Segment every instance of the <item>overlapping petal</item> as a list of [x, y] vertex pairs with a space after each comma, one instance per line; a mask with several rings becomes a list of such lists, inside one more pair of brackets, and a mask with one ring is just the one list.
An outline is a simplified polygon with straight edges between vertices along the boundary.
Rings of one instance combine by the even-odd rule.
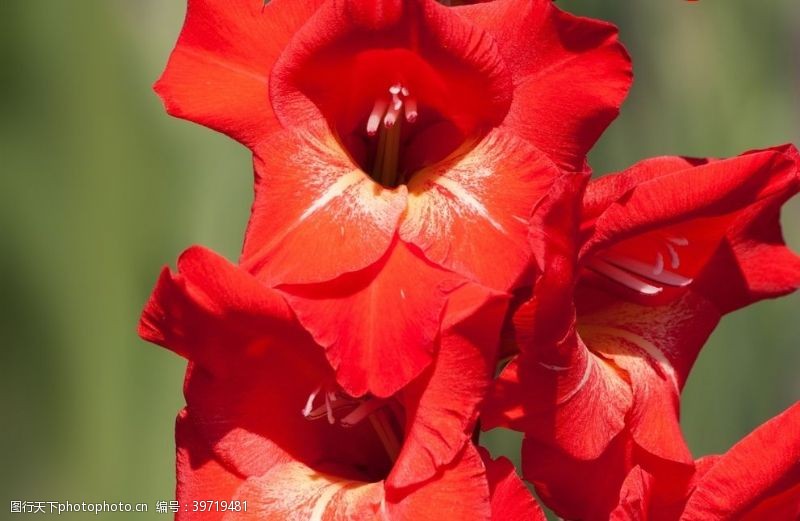
[[381, 261], [361, 271], [344, 275], [326, 284], [283, 286], [282, 290], [303, 325], [326, 350], [328, 359], [337, 372], [337, 381], [353, 396], [361, 396], [368, 392], [383, 397], [393, 394], [417, 376], [431, 363], [447, 295], [462, 283], [462, 279], [429, 263], [403, 241], [396, 241]]
[[372, 181], [333, 145], [333, 136], [323, 128], [317, 133], [279, 133], [256, 159], [257, 191], [242, 258], [243, 266], [269, 285], [280, 287], [303, 324], [326, 350], [341, 383], [353, 396], [369, 392], [382, 396], [390, 395], [420, 373], [431, 362], [431, 347], [446, 293], [463, 281], [471, 280], [500, 291], [507, 291], [527, 270], [530, 258], [526, 226], [537, 200], [541, 199], [559, 171], [539, 152], [509, 135], [494, 132], [473, 149], [418, 174], [408, 186], [389, 190]]
[[[543, 206], [542, 219], [533, 221], [533, 250], [543, 272], [536, 282], [532, 300], [517, 309], [512, 327], [522, 331], [517, 336], [525, 341], [520, 356], [507, 366], [496, 385], [487, 415], [489, 426], [506, 425], [526, 432], [529, 455], [524, 471], [551, 504], [567, 509], [568, 517], [603, 518], [613, 505], [614, 486], [601, 497], [566, 487], [557, 466], [580, 468], [585, 476], [602, 461], [614, 460], [618, 472], [607, 480], [618, 488], [633, 466], [679, 485], [690, 477], [693, 461], [680, 433], [678, 397], [699, 350], [727, 308], [718, 304], [733, 290], [744, 296], [740, 303], [785, 293], [800, 285], [795, 266], [799, 259], [783, 245], [777, 219], [780, 205], [798, 191], [798, 167], [794, 149], [780, 147], [720, 161], [702, 161], [667, 158], [648, 161], [624, 173], [591, 184], [580, 208], [570, 190], [556, 191]], [[773, 271], [759, 269], [741, 270], [749, 252], [763, 248], [774, 252], [780, 265]], [[753, 277], [772, 292], [751, 292], [747, 281]], [[724, 285], [719, 272], [730, 273], [734, 267], [743, 271]], [[663, 494], [673, 499], [681, 490], [677, 485]], [[750, 241], [739, 240], [745, 228]], [[580, 231], [575, 222], [581, 211]]]
[[507, 307], [506, 296], [474, 284], [466, 284], [450, 295], [441, 328], [440, 346], [433, 366], [404, 392], [404, 401], [409, 420], [405, 445], [387, 481], [393, 488], [402, 488], [411, 485], [426, 476], [433, 476], [440, 466], [452, 460], [463, 444], [470, 442], [476, 424], [478, 407], [485, 395], [494, 371], [499, 333]]
[[764, 423], [722, 455], [702, 458], [697, 462], [698, 470], [679, 501], [666, 501], [662, 494], [663, 480], [637, 467], [631, 470], [621, 490], [618, 503], [610, 518], [616, 521], [640, 521], [653, 519], [667, 521], [709, 521], [733, 519], [752, 521], [767, 519], [795, 519], [800, 513], [800, 403], [796, 403], [777, 416]]
[[[248, 480], [272, 476], [249, 484], [263, 491], [274, 478], [297, 480], [299, 475], [324, 475], [336, 483], [380, 483], [381, 498], [385, 487], [397, 498], [429, 493], [430, 483], [440, 481], [444, 468], [462, 468], [458, 458], [475, 459], [464, 455], [474, 428], [478, 408], [491, 376], [499, 331], [505, 312], [506, 296], [474, 284], [461, 285], [449, 298], [437, 326], [435, 347], [439, 354], [434, 365], [396, 396], [359, 398], [342, 394], [322, 350], [293, 316], [278, 292], [261, 284], [254, 276], [208, 251], [195, 248], [182, 255], [177, 274], [165, 271], [146, 309], [141, 325], [142, 335], [190, 358], [185, 391], [193, 434], [214, 458], [208, 473], [224, 470]], [[487, 486], [479, 464], [467, 474], [482, 482], [481, 491]], [[380, 429], [370, 419], [377, 414]], [[477, 506], [476, 513], [490, 506]]]
[[492, 459], [486, 450], [481, 450], [480, 453], [486, 469], [491, 499], [492, 521], [544, 521], [546, 518], [538, 504], [517, 474], [513, 462], [503, 457]]
[[[501, 496], [490, 501], [486, 472], [477, 451], [471, 446], [465, 446], [451, 463], [445, 467], [429, 482], [401, 496], [387, 495], [381, 482], [362, 482], [316, 471], [294, 460], [275, 465], [263, 474], [249, 477], [238, 474], [216, 460], [198, 431], [189, 412], [184, 410], [178, 418], [176, 439], [178, 447], [177, 468], [178, 473], [177, 496], [182, 503], [190, 504], [198, 498], [211, 498], [240, 505], [239, 510], [213, 511], [202, 514], [204, 519], [234, 521], [242, 519], [293, 520], [322, 519], [336, 521], [388, 519], [393, 520], [491, 520], [491, 508], [512, 509], [511, 501], [524, 501], [523, 497]], [[194, 519], [198, 514], [182, 508], [175, 519]]]

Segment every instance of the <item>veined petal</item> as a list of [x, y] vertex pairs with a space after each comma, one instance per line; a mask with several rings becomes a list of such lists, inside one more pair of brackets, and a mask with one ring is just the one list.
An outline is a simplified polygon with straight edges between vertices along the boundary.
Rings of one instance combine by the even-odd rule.
[[249, 478], [240, 488], [235, 500], [248, 501], [248, 512], [231, 512], [223, 520], [228, 521], [248, 520], [255, 518], [265, 521], [339, 521], [352, 520], [363, 521], [380, 519], [380, 514], [383, 507], [383, 489], [380, 482], [370, 483], [348, 480], [320, 473], [298, 462], [290, 462], [276, 467], [262, 476]]
[[635, 345], [662, 380], [669, 381], [674, 392], [681, 392], [698, 353], [720, 320], [721, 314], [713, 304], [702, 296], [692, 292], [687, 292], [679, 298], [663, 304], [653, 305], [634, 303], [588, 284], [579, 284], [575, 296], [578, 309], [578, 328], [590, 348], [594, 348], [593, 340], [597, 339], [602, 344], [617, 343]]
[[633, 396], [633, 402], [626, 419], [634, 441], [645, 450], [661, 459], [691, 466], [693, 459], [683, 438], [679, 423], [679, 384], [674, 369], [655, 344], [643, 337], [625, 329], [616, 328], [611, 325], [586, 325], [580, 323], [581, 336], [593, 352], [601, 353], [627, 373]]
[[164, 273], [143, 315], [141, 333], [144, 338], [161, 344], [191, 359], [183, 389], [195, 428], [219, 462], [242, 476], [260, 475], [276, 465], [293, 458], [312, 464], [343, 461], [353, 465], [363, 463], [365, 468], [390, 467], [385, 451], [366, 422], [345, 430], [324, 421], [308, 421], [302, 412], [309, 396], [323, 383], [333, 381], [334, 375], [321, 349], [300, 325], [280, 294], [257, 281], [252, 275], [203, 248], [192, 248], [180, 257], [178, 274]]
[[583, 169], [586, 154], [607, 126], [617, 115], [632, 81], [630, 58], [618, 40], [616, 28], [611, 24], [570, 15], [560, 10], [549, 0], [498, 0], [456, 8], [457, 12], [493, 36], [511, 74], [514, 87], [514, 99], [504, 124], [542, 150], [560, 166], [575, 171]]
[[507, 132], [495, 130], [466, 154], [455, 154], [449, 159], [416, 174], [410, 181], [408, 209], [400, 226], [400, 238], [419, 246], [431, 261], [490, 287], [506, 292], [526, 268], [530, 259], [530, 249], [527, 243], [528, 223], [533, 209], [560, 173], [540, 152]]
[[698, 481], [681, 517], [681, 521], [704, 521], [730, 519], [735, 516], [754, 521], [758, 519], [795, 519], [800, 513], [800, 401], [784, 412], [760, 426], [715, 461], [711, 467]]
[[486, 470], [490, 489], [492, 513], [492, 521], [545, 521], [546, 517], [531, 493], [517, 474], [512, 462], [503, 456], [493, 460], [485, 449], [479, 448]]
[[396, 240], [383, 258], [363, 271], [346, 274], [328, 283], [309, 285], [287, 285], [280, 288], [301, 322], [321, 346], [325, 347], [328, 359], [336, 371], [339, 384], [352, 396], [359, 397], [368, 392], [379, 397], [388, 397], [419, 375], [431, 363], [447, 293], [464, 282], [460, 278], [429, 263], [402, 241]]
[[184, 393], [199, 432], [206, 440], [218, 460], [245, 477], [259, 476], [278, 465], [295, 460], [314, 467], [343, 467], [343, 472], [355, 468], [366, 469], [361, 479], [373, 478], [392, 466], [384, 449], [368, 421], [346, 428], [323, 419], [310, 421], [303, 412], [310, 395], [319, 391], [320, 385], [333, 381], [333, 375], [319, 346], [288, 342], [279, 349], [271, 349], [258, 358], [240, 360], [235, 372], [224, 378], [218, 378], [191, 366], [184, 388]]
[[460, 452], [465, 443], [469, 443], [475, 426], [479, 404], [484, 397], [494, 370], [500, 328], [503, 321], [507, 302], [507, 297], [476, 284], [465, 284], [451, 294], [443, 317], [439, 348], [433, 365], [402, 392], [406, 410], [408, 430], [404, 447], [387, 481], [387, 487], [401, 488], [417, 484], [433, 477], [441, 467], [451, 462]]
[[780, 222], [781, 206], [800, 191], [800, 154], [792, 145], [775, 149], [793, 162], [793, 166], [774, 176], [771, 193], [738, 212], [735, 218], [728, 227], [722, 247], [718, 250], [698, 279], [695, 289], [714, 302], [719, 309], [726, 313], [765, 298], [774, 298], [794, 291], [800, 287], [800, 256], [787, 247], [782, 234]]
[[582, 343], [573, 344], [574, 357], [562, 366], [550, 365], [523, 354], [509, 363], [499, 376], [483, 410], [482, 428], [487, 429], [501, 426], [524, 432], [532, 439], [555, 446], [572, 457], [580, 459], [596, 459], [606, 448], [611, 441], [625, 426], [625, 419], [633, 403], [632, 389], [621, 373], [609, 362], [590, 353]]
[[441, 470], [436, 478], [419, 487], [415, 487], [402, 501], [388, 504], [388, 520], [426, 521], [461, 521], [466, 519], [478, 521], [491, 521], [491, 507], [486, 472], [477, 449], [469, 442], [454, 461]]
[[385, 495], [382, 482], [368, 483], [343, 479], [317, 472], [299, 463], [293, 462], [278, 466], [263, 476], [251, 478], [241, 487], [235, 499], [248, 500], [248, 512], [230, 513], [223, 519], [230, 521], [250, 519], [254, 513], [260, 520], [317, 521], [383, 520], [396, 521], [458, 521], [469, 519], [490, 521], [488, 489], [480, 459], [473, 447], [466, 447], [457, 460], [431, 481], [404, 494]]
[[260, 0], [189, 0], [183, 29], [165, 71], [154, 87], [163, 100], [169, 114], [199, 123], [224, 133], [252, 148], [272, 132], [280, 128], [269, 101], [268, 78], [273, 65], [291, 38], [321, 4], [322, 0], [273, 0], [267, 4]]
[[345, 273], [357, 271], [371, 265], [384, 255], [395, 233], [398, 221], [406, 205], [406, 189], [402, 186], [391, 191], [377, 184], [353, 164], [327, 129], [319, 128], [305, 131], [283, 131], [257, 150], [255, 163], [256, 179], [256, 196], [247, 230], [241, 261], [244, 267], [272, 286], [280, 284], [298, 284], [329, 281]]

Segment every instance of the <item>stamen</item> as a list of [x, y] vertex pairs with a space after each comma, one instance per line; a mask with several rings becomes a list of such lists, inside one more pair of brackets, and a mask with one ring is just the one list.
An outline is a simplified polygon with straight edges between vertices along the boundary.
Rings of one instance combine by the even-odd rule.
[[384, 115], [388, 107], [389, 102], [385, 99], [377, 99], [367, 121], [366, 131], [369, 136], [374, 136], [377, 132]]
[[362, 403], [346, 416], [339, 421], [344, 427], [351, 427], [358, 424], [371, 414], [385, 405], [384, 400], [374, 399], [370, 399]]
[[385, 415], [378, 411], [377, 413], [369, 416], [370, 422], [379, 438], [387, 454], [392, 462], [396, 461], [400, 448], [400, 444], [393, 430], [389, 424]]
[[379, 98], [374, 104], [367, 120], [366, 131], [369, 136], [379, 136], [372, 168], [372, 177], [378, 182], [386, 186], [392, 187], [396, 186], [402, 182], [402, 175], [398, 172], [400, 144], [400, 123], [404, 120], [409, 123], [413, 123], [418, 117], [418, 107], [416, 99], [410, 95], [410, 90], [399, 82], [388, 87], [388, 94]]
[[307, 418], [311, 415], [314, 402], [318, 394], [322, 389], [322, 385], [320, 385], [310, 394], [304, 407], [302, 411], [303, 416]]
[[687, 246], [689, 243], [688, 239], [681, 237], [671, 237], [667, 239], [667, 240], [672, 243], [679, 246]]
[[412, 123], [417, 120], [418, 114], [418, 110], [416, 98], [410, 97], [405, 98], [405, 118], [408, 123]]
[[661, 292], [663, 289], [646, 283], [635, 277], [627, 272], [600, 259], [594, 259], [587, 265], [593, 270], [617, 282], [630, 289], [646, 295], [655, 295]]
[[[334, 385], [323, 383], [310, 394], [302, 411], [303, 416], [310, 421], [325, 418], [331, 426], [338, 422], [342, 427], [349, 428], [358, 424], [368, 418], [372, 426], [391, 460], [395, 461], [400, 449], [400, 443], [389, 416], [399, 417], [402, 413], [400, 405], [394, 401], [375, 398], [365, 398], [355, 399], [343, 393]], [[314, 409], [314, 405], [320, 393], [324, 393], [324, 403]], [[335, 416], [343, 410], [347, 412], [340, 420]]]
[[624, 256], [606, 255], [603, 260], [618, 267], [651, 280], [672, 286], [679, 287], [687, 286], [693, 280], [673, 272], [663, 270], [663, 258], [662, 261], [662, 269], [658, 272], [651, 266], [645, 263]]
[[325, 393], [325, 404], [327, 417], [329, 424], [333, 425], [335, 422], [335, 418], [333, 414], [332, 401], [335, 401], [336, 397], [335, 393], [331, 392]]
[[387, 112], [383, 120], [384, 125], [388, 128], [392, 127], [395, 123], [402, 107], [402, 101], [396, 101], [398, 102], [393, 102], [392, 105]]
[[680, 259], [678, 254], [674, 246], [668, 242], [666, 246], [670, 255], [671, 261], [671, 266], [674, 270], [680, 267]]
[[659, 252], [657, 255], [656, 260], [656, 264], [653, 268], [653, 273], [654, 275], [658, 275], [663, 272], [664, 268], [664, 259], [663, 255]]

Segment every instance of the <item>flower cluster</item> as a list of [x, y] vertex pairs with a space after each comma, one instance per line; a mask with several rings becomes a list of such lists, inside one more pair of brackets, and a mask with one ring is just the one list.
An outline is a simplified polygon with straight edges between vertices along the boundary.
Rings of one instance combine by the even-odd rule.
[[188, 359], [184, 390], [187, 405], [177, 419], [177, 494], [182, 503], [208, 498], [247, 502], [247, 512], [178, 513], [179, 519], [276, 519], [504, 520], [545, 519], [542, 510], [507, 458], [494, 459], [478, 444], [481, 430], [501, 427], [523, 432], [522, 473], [544, 503], [564, 519], [777, 519], [795, 519], [800, 503], [800, 404], [765, 424], [722, 456], [693, 460], [678, 426], [679, 395], [698, 352], [723, 315], [756, 301], [789, 293], [800, 286], [800, 259], [783, 244], [779, 223], [780, 207], [800, 189], [800, 155], [792, 145], [752, 151], [730, 159], [654, 158], [590, 182], [586, 154], [618, 112], [632, 81], [630, 61], [611, 24], [568, 15], [548, 0], [496, 0], [482, 3], [399, 0], [189, 0], [186, 21], [165, 71], [155, 87], [169, 113], [223, 132], [248, 147], [254, 156], [255, 194], [241, 258], [234, 264], [199, 246], [182, 254], [175, 272], [165, 267], [141, 318], [139, 335]]

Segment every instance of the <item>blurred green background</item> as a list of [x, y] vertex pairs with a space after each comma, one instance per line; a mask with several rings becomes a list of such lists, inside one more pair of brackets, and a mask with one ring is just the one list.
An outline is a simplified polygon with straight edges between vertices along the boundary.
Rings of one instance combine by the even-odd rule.
[[[137, 339], [134, 325], [162, 265], [173, 262], [184, 247], [201, 242], [235, 260], [252, 198], [250, 160], [246, 149], [204, 128], [167, 117], [150, 87], [161, 71], [180, 28], [185, 4], [179, 0], [6, 0], [0, 3], [0, 229], [3, 233], [0, 266], [1, 381], [2, 512], [8, 512], [10, 499], [150, 502], [151, 513], [140, 518], [164, 518], [152, 512], [155, 501], [172, 499], [174, 483], [173, 417], [181, 406], [182, 359]], [[597, 173], [617, 170], [645, 157], [664, 154], [729, 156], [753, 148], [800, 140], [800, 4], [795, 0], [755, 2], [653, 0], [611, 3], [605, 0], [561, 0], [562, 9], [617, 22], [635, 62], [636, 83], [622, 114], [590, 156]], [[800, 397], [800, 296], [755, 305], [726, 319], [701, 355], [684, 394], [683, 426], [696, 455], [722, 451], [751, 429]], [[800, 250], [800, 200], [796, 199], [783, 212], [788, 242]], [[513, 455], [516, 439], [491, 433], [485, 437], [496, 449]]]

